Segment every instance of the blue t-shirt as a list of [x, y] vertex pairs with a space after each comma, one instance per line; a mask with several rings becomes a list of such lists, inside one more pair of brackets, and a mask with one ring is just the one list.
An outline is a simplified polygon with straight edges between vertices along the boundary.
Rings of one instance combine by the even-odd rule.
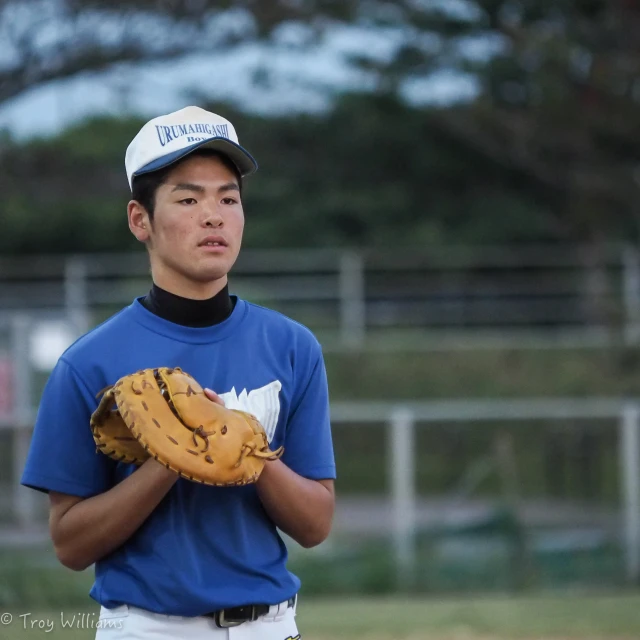
[[[230, 317], [214, 327], [194, 328], [174, 324], [150, 313], [136, 297], [132, 304], [75, 342], [60, 358], [45, 387], [21, 484], [42, 491], [54, 491], [88, 498], [109, 490], [136, 470], [136, 466], [118, 463], [97, 451], [88, 422], [98, 403], [97, 393], [123, 376], [143, 368], [179, 367], [223, 397], [227, 407], [247, 410], [257, 416], [267, 431], [272, 450], [284, 444], [283, 462], [299, 475], [312, 479], [336, 478], [330, 423], [326, 374], [320, 345], [308, 329], [278, 313], [238, 299]], [[287, 549], [275, 526], [263, 508], [254, 485], [227, 488], [211, 487], [180, 478], [142, 526], [120, 547], [95, 563], [95, 581], [89, 595], [108, 609], [123, 603], [164, 614], [192, 616], [223, 608], [252, 603], [276, 604], [293, 596], [300, 589], [299, 579], [286, 569]]]

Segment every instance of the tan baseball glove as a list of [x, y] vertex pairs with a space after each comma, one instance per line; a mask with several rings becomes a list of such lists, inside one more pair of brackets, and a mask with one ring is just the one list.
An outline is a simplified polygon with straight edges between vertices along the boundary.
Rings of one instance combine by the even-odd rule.
[[184, 478], [205, 484], [219, 486], [245, 485], [257, 481], [264, 467], [265, 461], [279, 458], [285, 449], [271, 451], [264, 429], [254, 416], [242, 411], [228, 409], [211, 401], [194, 378], [179, 368], [159, 368], [142, 370], [123, 377], [112, 386], [101, 391], [102, 398], [91, 418], [91, 428], [96, 445], [101, 452], [116, 460], [139, 465], [151, 456]]

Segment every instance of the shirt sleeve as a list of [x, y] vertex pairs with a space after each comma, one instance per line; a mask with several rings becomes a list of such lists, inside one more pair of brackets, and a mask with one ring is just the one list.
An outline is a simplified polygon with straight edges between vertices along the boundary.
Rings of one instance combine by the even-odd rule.
[[304, 375], [299, 380], [299, 392], [292, 407], [287, 426], [282, 459], [286, 465], [301, 476], [316, 480], [336, 478], [336, 469], [330, 421], [329, 397], [326, 370], [320, 346], [317, 342]]
[[116, 463], [97, 451], [90, 427], [90, 417], [97, 404], [93, 394], [71, 365], [60, 358], [51, 374], [44, 388], [21, 481], [22, 485], [43, 492], [54, 491], [86, 498], [111, 489], [114, 468]]

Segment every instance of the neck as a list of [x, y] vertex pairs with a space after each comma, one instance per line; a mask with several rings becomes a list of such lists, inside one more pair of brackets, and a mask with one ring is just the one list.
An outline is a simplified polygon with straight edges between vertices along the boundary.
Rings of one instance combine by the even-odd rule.
[[218, 279], [208, 281], [196, 282], [181, 276], [173, 272], [170, 273], [158, 268], [152, 268], [153, 279], [154, 285], [174, 295], [191, 300], [206, 300], [212, 298], [225, 288], [228, 284], [228, 279], [226, 274]]
[[150, 311], [161, 318], [180, 325], [194, 327], [203, 327], [212, 326], [226, 320], [232, 312], [234, 306], [228, 292], [228, 286], [225, 286], [213, 296], [206, 299], [197, 299], [184, 297], [168, 291], [154, 283], [148, 295], [142, 300], [142, 304]]

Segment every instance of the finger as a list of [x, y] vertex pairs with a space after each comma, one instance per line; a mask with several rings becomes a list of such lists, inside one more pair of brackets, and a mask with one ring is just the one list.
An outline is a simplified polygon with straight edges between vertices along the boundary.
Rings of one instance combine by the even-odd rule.
[[205, 388], [204, 391], [205, 395], [212, 401], [222, 406], [225, 406], [224, 400], [217, 394], [209, 388]]

